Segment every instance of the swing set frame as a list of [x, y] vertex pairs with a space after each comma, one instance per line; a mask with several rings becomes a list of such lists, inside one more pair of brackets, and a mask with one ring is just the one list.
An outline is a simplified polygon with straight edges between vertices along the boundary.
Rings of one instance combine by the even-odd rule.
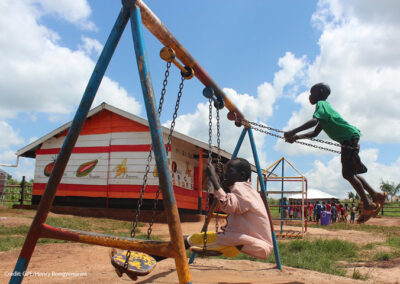
[[[172, 48], [176, 52], [176, 56], [184, 65], [193, 69], [196, 77], [207, 87], [212, 88], [216, 96], [223, 99], [227, 109], [236, 114], [237, 118], [246, 119], [243, 115], [198, 63], [175, 38], [143, 1], [139, 0], [122, 0], [122, 8], [97, 62], [84, 93], [69, 130], [60, 151], [42, 197], [35, 216], [26, 237], [9, 283], [21, 283], [22, 281], [39, 238], [49, 238], [142, 252], [161, 256], [174, 258], [177, 272], [180, 283], [192, 283], [189, 265], [184, 244], [180, 220], [167, 160], [167, 155], [162, 136], [161, 125], [157, 112], [155, 98], [146, 60], [144, 42], [142, 32], [142, 24], [164, 45]], [[105, 72], [129, 19], [130, 18], [134, 46], [149, 126], [152, 140], [152, 144], [159, 175], [159, 186], [162, 192], [164, 208], [167, 219], [170, 235], [170, 241], [161, 241], [141, 240], [50, 226], [45, 223], [49, 213], [59, 185], [75, 144], [85, 121]], [[262, 181], [262, 174], [252, 130], [249, 125], [243, 124], [243, 129], [233, 156], [236, 156], [247, 132], [249, 136], [258, 175]], [[274, 246], [274, 250], [278, 268], [282, 269], [275, 235], [272, 222], [271, 227]], [[261, 194], [269, 216], [271, 220], [264, 184], [261, 182]]]

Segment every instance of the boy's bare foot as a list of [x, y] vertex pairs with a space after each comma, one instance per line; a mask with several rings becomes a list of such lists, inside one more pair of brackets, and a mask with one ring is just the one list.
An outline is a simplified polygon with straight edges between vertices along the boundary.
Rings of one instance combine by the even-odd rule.
[[375, 218], [379, 213], [382, 207], [381, 206], [379, 203], [372, 203], [373, 205], [371, 206], [370, 204], [367, 208], [363, 208], [360, 215], [357, 220], [358, 225], [359, 224], [364, 223], [370, 219], [371, 218]]

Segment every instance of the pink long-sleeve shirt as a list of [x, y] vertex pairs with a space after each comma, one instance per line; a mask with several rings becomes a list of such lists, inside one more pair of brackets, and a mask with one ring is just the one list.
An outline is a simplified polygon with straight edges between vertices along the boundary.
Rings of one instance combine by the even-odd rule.
[[214, 195], [220, 201], [221, 209], [228, 214], [227, 223], [223, 232], [218, 235], [217, 244], [225, 246], [234, 246], [243, 245], [242, 252], [261, 259], [267, 259], [273, 249], [273, 245], [269, 218], [264, 204], [258, 192], [253, 188], [249, 182], [236, 182], [230, 189], [231, 193], [225, 193], [221, 187]]

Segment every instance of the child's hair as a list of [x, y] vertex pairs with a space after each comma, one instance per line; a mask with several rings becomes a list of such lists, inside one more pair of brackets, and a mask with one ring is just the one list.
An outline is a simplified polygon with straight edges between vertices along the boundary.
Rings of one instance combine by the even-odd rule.
[[238, 171], [243, 172], [244, 174], [243, 179], [245, 179], [240, 181], [247, 181], [251, 176], [251, 168], [250, 164], [246, 159], [240, 158], [235, 158], [230, 160], [233, 161], [237, 162]]
[[310, 90], [311, 93], [314, 94], [318, 95], [318, 98], [324, 100], [326, 100], [329, 95], [330, 95], [331, 91], [330, 86], [324, 83], [318, 83], [314, 85], [313, 85]]

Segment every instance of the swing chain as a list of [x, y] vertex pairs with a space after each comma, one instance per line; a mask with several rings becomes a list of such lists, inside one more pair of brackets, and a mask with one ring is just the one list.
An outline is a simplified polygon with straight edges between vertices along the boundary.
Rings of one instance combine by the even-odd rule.
[[[150, 170], [150, 164], [152, 160], [152, 145], [147, 158], [147, 164], [146, 166], [139, 198], [137, 205], [136, 213], [131, 232], [130, 231], [131, 238], [135, 238], [136, 232], [137, 227], [142, 205], [143, 205], [143, 198], [145, 190], [147, 184], [148, 174]], [[165, 77], [163, 82], [163, 86], [159, 103], [158, 110], [158, 116], [160, 117], [162, 110], [163, 105], [166, 92], [166, 88], [168, 84], [169, 70], [171, 66], [171, 62], [167, 62], [166, 66]], [[126, 254], [124, 265], [124, 269], [127, 270], [129, 261], [131, 255], [131, 251], [129, 249]], [[150, 236], [148, 233], [147, 240]]]
[[[221, 158], [220, 139], [220, 113], [218, 108], [216, 108], [216, 112], [217, 128], [217, 154], [218, 152], [217, 161], [217, 173], [220, 180], [221, 182], [223, 179], [222, 175], [223, 171], [223, 166], [221, 162]], [[219, 220], [218, 209], [217, 207], [215, 211], [216, 215], [215, 224], [215, 229], [216, 233], [218, 233], [219, 225]]]
[[[168, 138], [167, 147], [167, 151], [168, 153], [168, 148], [171, 150], [172, 135], [174, 130], [176, 119], [178, 115], [179, 105], [180, 107], [180, 102], [183, 92], [184, 83], [185, 77], [182, 76], [180, 86], [179, 84], [179, 89], [176, 102], [175, 109], [173, 116], [173, 119], [171, 123], [170, 130]], [[155, 198], [153, 204], [152, 215], [147, 232], [147, 240], [149, 240], [152, 232], [152, 227], [154, 223], [155, 213], [157, 208], [159, 197], [161, 191], [160, 187], [158, 187]]]
[[[238, 121], [247, 123], [248, 124], [255, 130], [264, 133], [281, 139], [285, 139], [285, 138], [276, 134], [263, 130], [259, 129], [262, 128], [267, 129], [271, 131], [274, 131], [279, 133], [283, 133], [286, 132], [275, 128], [274, 128], [261, 124], [254, 122], [252, 122], [242, 118], [237, 118]], [[353, 150], [358, 149], [358, 147], [354, 147], [347, 145], [343, 145], [339, 143], [335, 142], [327, 141], [321, 139], [315, 138], [309, 138], [309, 140], [329, 145]], [[342, 152], [340, 151], [339, 151], [323, 147], [324, 146], [318, 146], [311, 144], [299, 141], [295, 141], [295, 144], [296, 143], [307, 146], [340, 154]]]
[[[312, 147], [318, 149], [327, 151], [339, 154], [342, 152], [340, 151], [339, 151], [321, 146], [316, 145], [300, 141], [299, 142], [298, 140], [294, 142], [305, 146], [307, 146]], [[267, 131], [263, 129], [252, 126], [251, 127], [251, 128], [262, 133], [270, 135], [277, 138], [285, 140], [285, 138], [284, 137], [277, 134], [272, 133]]]
[[[211, 164], [212, 160], [212, 99], [209, 99], [209, 127], [208, 154], [208, 165]], [[209, 209], [209, 199], [210, 195], [211, 183], [209, 179], [208, 180], [207, 190], [206, 211], [210, 210]], [[203, 241], [203, 251], [205, 252], [207, 248], [207, 227], [204, 232]], [[205, 222], [207, 223], [209, 218], [207, 213]]]

